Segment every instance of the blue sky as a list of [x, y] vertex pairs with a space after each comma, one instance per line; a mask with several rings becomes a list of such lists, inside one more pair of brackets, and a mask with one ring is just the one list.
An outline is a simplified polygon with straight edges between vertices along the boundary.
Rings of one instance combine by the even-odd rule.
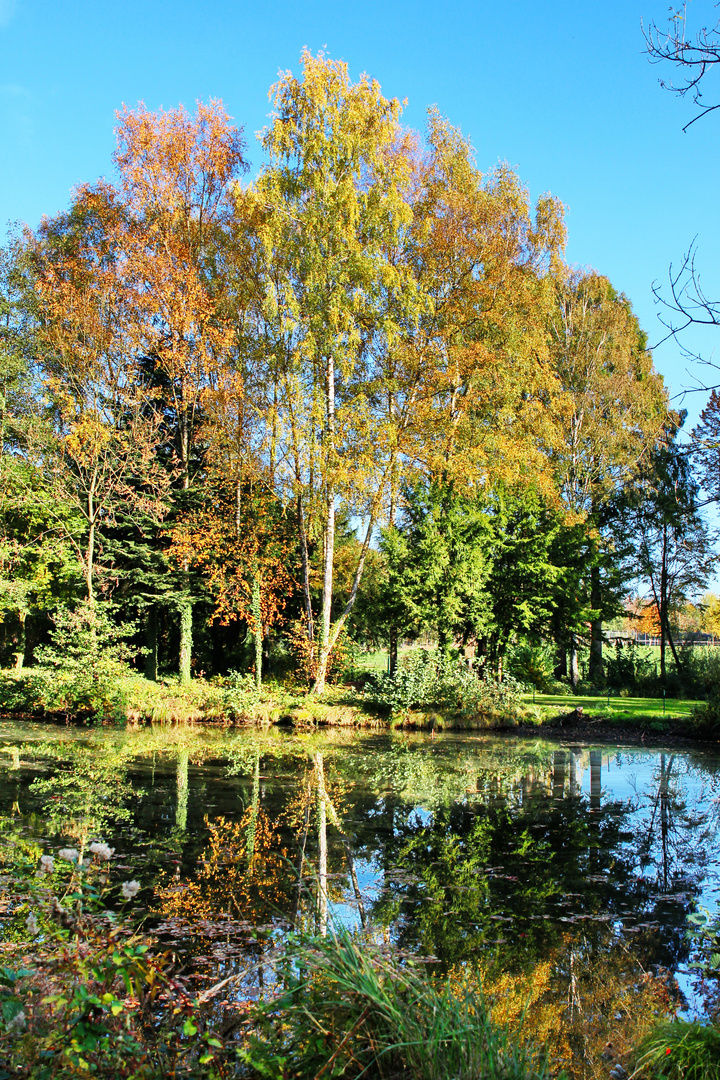
[[[254, 134], [267, 123], [269, 87], [280, 69], [296, 69], [303, 46], [347, 61], [353, 78], [365, 70], [380, 81], [386, 96], [408, 97], [405, 122], [422, 128], [426, 108], [433, 103], [471, 138], [483, 170], [504, 159], [514, 166], [534, 197], [549, 190], [567, 205], [569, 261], [596, 268], [629, 296], [652, 343], [662, 337], [651, 290], [697, 235], [704, 284], [711, 295], [720, 297], [720, 202], [718, 195], [720, 112], [681, 132], [693, 106], [659, 89], [660, 70], [645, 57], [640, 20], [664, 22], [668, 13], [667, 0], [547, 0], [542, 4], [520, 0], [431, 3], [426, 0], [370, 0], [353, 6], [327, 0], [272, 0], [263, 4], [223, 0], [207, 3], [154, 0], [97, 3], [85, 0], [0, 0], [0, 219], [37, 225], [42, 214], [53, 214], [67, 206], [73, 184], [110, 173], [115, 109], [143, 100], [151, 110], [218, 96], [245, 131], [251, 160], [257, 166], [261, 155]], [[676, 343], [668, 342], [655, 352], [656, 363], [675, 394], [692, 381]], [[690, 0], [688, 25], [713, 24], [716, 14], [710, 0]], [[687, 338], [687, 344], [720, 358], [720, 331]], [[703, 404], [704, 394], [687, 399], [692, 421]]]

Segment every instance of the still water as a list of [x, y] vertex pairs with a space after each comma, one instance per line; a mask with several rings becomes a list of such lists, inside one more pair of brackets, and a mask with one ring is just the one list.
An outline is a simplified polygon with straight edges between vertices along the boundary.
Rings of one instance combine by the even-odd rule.
[[291, 922], [322, 929], [334, 922], [371, 926], [395, 946], [429, 957], [442, 969], [479, 960], [505, 971], [528, 971], [551, 959], [571, 972], [577, 957], [636, 966], [641, 973], [665, 973], [681, 1010], [690, 1014], [716, 1008], [691, 965], [698, 955], [687, 933], [689, 916], [700, 908], [717, 910], [719, 881], [720, 753], [715, 750], [580, 745], [478, 735], [361, 734], [339, 730], [295, 734], [280, 730], [203, 731], [162, 729], [80, 731], [35, 725], [0, 723], [0, 812], [3, 828], [36, 841], [44, 853], [101, 839], [116, 848], [113, 871], [118, 881], [134, 878], [143, 886], [138, 901], [157, 933], [171, 940], [200, 979], [212, 979], [262, 951]]

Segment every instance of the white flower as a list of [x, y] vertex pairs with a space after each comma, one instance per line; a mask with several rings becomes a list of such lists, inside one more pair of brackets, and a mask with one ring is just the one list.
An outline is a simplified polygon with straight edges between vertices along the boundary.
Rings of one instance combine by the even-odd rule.
[[69, 848], [67, 849], [61, 849], [58, 853], [58, 857], [62, 860], [72, 862], [78, 858], [78, 849], [74, 848]]
[[129, 900], [134, 898], [140, 889], [140, 884], [135, 880], [123, 882], [121, 889], [124, 899]]
[[25, 922], [26, 927], [30, 935], [34, 936], [38, 934], [39, 930], [38, 923], [35, 915], [32, 911], [28, 916]]
[[106, 861], [110, 860], [116, 849], [110, 847], [105, 843], [99, 842], [95, 842], [89, 845], [89, 851], [100, 859]]
[[54, 869], [54, 857], [47, 855], [43, 855], [40, 859], [41, 868], [47, 873], [51, 873]]

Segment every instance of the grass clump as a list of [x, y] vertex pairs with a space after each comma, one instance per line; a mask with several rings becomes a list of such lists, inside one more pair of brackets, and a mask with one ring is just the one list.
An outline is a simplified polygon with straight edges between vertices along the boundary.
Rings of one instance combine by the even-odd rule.
[[247, 1039], [243, 1056], [253, 1075], [270, 1076], [366, 1078], [373, 1080], [396, 1076], [423, 1080], [542, 1080], [549, 1075], [546, 1062], [518, 1038], [492, 1024], [480, 989], [469, 983], [439, 983], [422, 967], [374, 948], [340, 929], [326, 939], [290, 939], [284, 959], [284, 989], [273, 998], [254, 1007], [254, 1033]]
[[640, 1046], [640, 1056], [633, 1076], [652, 1078], [667, 1078], [671, 1080], [720, 1080], [720, 1027], [713, 1025], [704, 1024], [697, 1021], [689, 1022], [676, 1020], [662, 1023], [655, 1027]]

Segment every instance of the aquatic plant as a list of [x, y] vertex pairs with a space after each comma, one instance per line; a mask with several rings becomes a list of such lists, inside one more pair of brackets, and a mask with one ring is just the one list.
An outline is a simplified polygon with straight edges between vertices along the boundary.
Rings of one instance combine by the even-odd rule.
[[332, 1077], [411, 1077], [415, 1080], [478, 1080], [541, 1080], [550, 1074], [542, 1055], [492, 1023], [480, 988], [469, 982], [438, 982], [420, 965], [374, 944], [366, 937], [357, 937], [337, 926], [328, 938], [290, 937], [277, 969], [284, 970], [284, 988], [275, 996], [255, 1006], [250, 1018], [253, 1026], [241, 1055], [248, 1067], [261, 1076]]

